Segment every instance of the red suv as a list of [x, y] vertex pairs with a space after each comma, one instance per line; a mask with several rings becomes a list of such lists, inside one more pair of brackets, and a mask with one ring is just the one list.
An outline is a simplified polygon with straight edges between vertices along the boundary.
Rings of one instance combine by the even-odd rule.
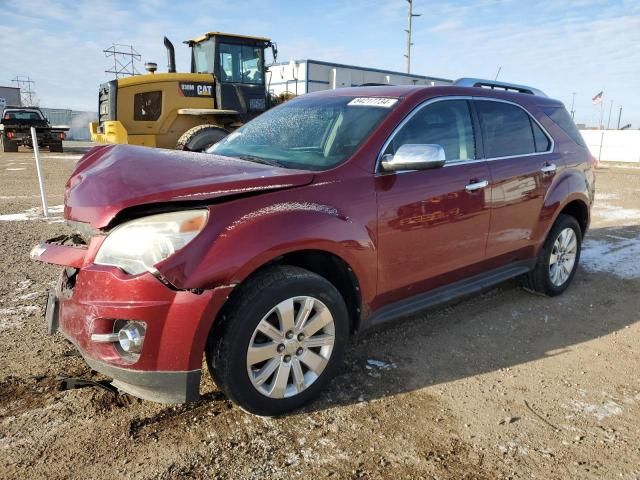
[[118, 145], [96, 147], [79, 161], [65, 188], [65, 217], [76, 233], [35, 246], [31, 255], [35, 259], [65, 267], [49, 299], [46, 315], [50, 334], [59, 330], [77, 347], [92, 368], [114, 379], [113, 384], [124, 391], [149, 400], [174, 403], [198, 399], [203, 352], [210, 372], [219, 388], [245, 410], [269, 416], [296, 408], [318, 395], [339, 368], [350, 337], [356, 332], [519, 276], [528, 289], [551, 296], [564, 292], [575, 274], [594, 196], [594, 175], [591, 155], [562, 104], [529, 87], [463, 78], [451, 86], [431, 87], [388, 86], [339, 89], [301, 96], [259, 116], [202, 154]]

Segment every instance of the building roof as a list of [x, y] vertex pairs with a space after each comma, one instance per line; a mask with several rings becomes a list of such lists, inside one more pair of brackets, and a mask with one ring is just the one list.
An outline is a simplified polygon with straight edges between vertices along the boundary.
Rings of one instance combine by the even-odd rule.
[[[296, 63], [308, 63], [328, 66], [335, 67], [352, 69], [386, 74], [420, 79], [433, 81], [452, 82], [452, 80], [438, 77], [420, 75], [411, 73], [393, 71], [389, 70], [344, 64], [310, 59], [301, 59], [292, 61]], [[273, 66], [283, 66], [288, 65], [292, 62], [280, 62], [272, 65]]]

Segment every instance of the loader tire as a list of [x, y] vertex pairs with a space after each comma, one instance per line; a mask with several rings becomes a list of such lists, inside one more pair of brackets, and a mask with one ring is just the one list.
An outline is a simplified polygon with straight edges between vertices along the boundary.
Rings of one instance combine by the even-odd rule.
[[200, 152], [204, 151], [211, 146], [221, 140], [230, 133], [218, 125], [207, 124], [194, 127], [186, 131], [179, 139], [176, 146], [177, 150]]

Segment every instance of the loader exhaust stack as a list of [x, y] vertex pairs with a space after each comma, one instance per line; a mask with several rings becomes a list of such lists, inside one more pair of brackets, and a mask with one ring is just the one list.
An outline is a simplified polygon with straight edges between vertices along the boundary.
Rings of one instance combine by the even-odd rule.
[[167, 49], [168, 67], [168, 73], [176, 73], [175, 51], [174, 47], [171, 41], [165, 36], [164, 41], [165, 48]]

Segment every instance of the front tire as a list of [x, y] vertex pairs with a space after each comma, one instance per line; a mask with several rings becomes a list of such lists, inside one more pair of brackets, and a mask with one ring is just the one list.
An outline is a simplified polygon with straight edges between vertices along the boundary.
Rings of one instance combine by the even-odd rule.
[[227, 396], [245, 410], [258, 415], [275, 416], [298, 408], [317, 397], [337, 371], [342, 361], [349, 336], [349, 318], [344, 300], [336, 288], [324, 278], [302, 268], [289, 266], [267, 268], [252, 278], [236, 292], [210, 335], [207, 347], [207, 363], [214, 381]]
[[553, 226], [540, 252], [534, 269], [524, 277], [524, 287], [533, 291], [548, 296], [557, 296], [566, 290], [574, 277], [579, 262], [582, 240], [582, 233], [579, 223], [573, 216], [560, 214]]
[[208, 148], [221, 140], [229, 134], [229, 132], [218, 125], [204, 124], [193, 127], [182, 134], [177, 143], [176, 148], [178, 150], [198, 152], [204, 151]]

